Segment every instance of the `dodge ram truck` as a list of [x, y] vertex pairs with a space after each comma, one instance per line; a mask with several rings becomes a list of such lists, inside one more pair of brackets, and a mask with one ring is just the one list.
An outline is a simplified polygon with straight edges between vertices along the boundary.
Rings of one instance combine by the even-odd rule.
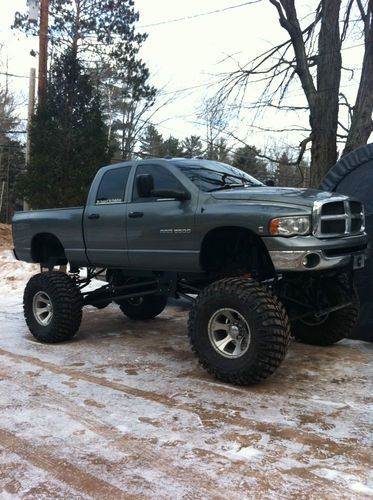
[[[101, 168], [93, 179], [85, 207], [39, 210], [16, 213], [13, 219], [14, 253], [17, 259], [40, 264], [42, 270], [28, 281], [24, 294], [24, 316], [31, 333], [41, 342], [56, 342], [71, 339], [79, 329], [83, 306], [91, 305], [102, 308], [113, 302], [132, 320], [148, 320], [160, 314], [166, 306], [168, 296], [191, 301], [188, 330], [191, 345], [203, 367], [218, 378], [236, 384], [251, 384], [259, 382], [273, 373], [284, 359], [291, 336], [300, 341], [311, 344], [328, 345], [348, 336], [357, 318], [358, 304], [353, 285], [353, 271], [364, 266], [367, 249], [367, 239], [364, 229], [364, 210], [360, 201], [338, 194], [308, 189], [269, 187], [242, 171], [226, 164], [202, 159], [169, 158], [132, 161]], [[102, 285], [93, 290], [87, 286], [95, 278], [103, 280]]]

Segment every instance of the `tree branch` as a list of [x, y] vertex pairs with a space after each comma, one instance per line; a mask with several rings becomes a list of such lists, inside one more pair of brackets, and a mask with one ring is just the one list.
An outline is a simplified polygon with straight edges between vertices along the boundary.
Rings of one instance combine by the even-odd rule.
[[[345, 126], [339, 121], [338, 120], [338, 124], [348, 135], [349, 130], [346, 126]], [[347, 136], [347, 135], [345, 136], [346, 138]]]
[[[343, 24], [343, 27], [341, 36], [340, 41], [341, 39], [341, 43], [345, 40], [347, 33], [347, 32], [349, 25], [351, 9], [354, 2], [354, 0], [349, 0], [346, 8], [346, 12]], [[359, 4], [360, 1], [361, 0], [357, 0]]]
[[347, 107], [348, 108], [349, 118], [352, 119], [353, 112], [353, 108], [349, 103], [347, 98], [344, 93], [340, 92], [339, 95], [341, 97], [345, 100], [344, 101], [343, 103], [340, 103], [340, 105], [343, 105]]
[[310, 108], [313, 109], [315, 102], [316, 89], [307, 61], [307, 57], [303, 33], [300, 27], [294, 2], [287, 0], [280, 0], [280, 3], [276, 0], [269, 0], [276, 8], [279, 13], [281, 26], [289, 33], [296, 59], [296, 72], [298, 75], [307, 100]]

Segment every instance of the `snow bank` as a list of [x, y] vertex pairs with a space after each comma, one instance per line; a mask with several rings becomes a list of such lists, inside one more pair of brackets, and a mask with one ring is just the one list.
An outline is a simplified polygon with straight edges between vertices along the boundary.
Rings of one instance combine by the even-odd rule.
[[0, 224], [0, 248], [11, 248], [12, 246], [12, 240], [11, 225], [5, 224]]
[[10, 289], [13, 290], [22, 289], [31, 276], [39, 271], [39, 266], [34, 264], [30, 264], [16, 260], [10, 250], [5, 250], [0, 250], [0, 289], [3, 293]]

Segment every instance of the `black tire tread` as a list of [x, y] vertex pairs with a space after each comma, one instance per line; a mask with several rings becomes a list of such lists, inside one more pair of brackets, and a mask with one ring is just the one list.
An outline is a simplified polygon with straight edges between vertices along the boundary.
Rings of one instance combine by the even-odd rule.
[[[198, 297], [190, 313], [188, 323], [188, 333], [192, 349], [198, 356], [200, 364], [211, 374], [217, 378], [238, 385], [248, 385], [258, 383], [270, 376], [279, 366], [285, 357], [289, 343], [290, 333], [288, 318], [285, 309], [271, 291], [253, 280], [248, 280], [240, 278], [225, 278], [210, 285], [203, 290]], [[232, 294], [245, 304], [256, 317], [255, 321], [259, 328], [258, 334], [259, 342], [259, 350], [256, 362], [233, 374], [224, 372], [217, 366], [213, 366], [205, 355], [198, 350], [195, 339], [198, 334], [196, 326], [198, 314], [206, 302], [217, 295], [230, 297]]]
[[313, 326], [307, 325], [299, 321], [295, 321], [292, 326], [292, 334], [296, 340], [309, 345], [328, 346], [336, 343], [346, 338], [350, 337], [352, 331], [356, 323], [359, 313], [359, 300], [355, 289], [352, 289], [353, 296], [352, 297], [345, 277], [341, 276], [337, 284], [334, 285], [335, 290], [339, 292], [340, 299], [345, 301], [352, 300], [352, 304], [344, 308], [331, 313], [326, 321], [318, 326]]
[[[81, 294], [78, 288], [69, 276], [62, 272], [56, 271], [50, 271], [35, 275], [30, 279], [25, 288], [23, 301], [24, 305], [24, 314], [27, 325], [35, 338], [42, 342], [51, 343], [56, 343], [71, 339], [76, 333], [80, 326], [82, 315], [82, 307], [83, 303]], [[33, 297], [37, 291], [42, 291], [45, 290], [56, 302], [53, 306], [53, 319], [51, 328], [43, 327], [37, 325], [33, 317], [32, 304]]]
[[295, 339], [301, 342], [309, 345], [328, 346], [336, 343], [350, 336], [358, 318], [359, 310], [358, 305], [352, 305], [330, 314], [330, 322], [329, 320], [324, 324], [320, 326], [317, 332], [315, 327], [311, 327], [300, 322], [295, 322], [292, 328], [292, 333]]
[[333, 166], [329, 170], [321, 183], [319, 189], [327, 191], [336, 191], [339, 183], [343, 180], [344, 177], [358, 167], [373, 159], [373, 143], [364, 145], [363, 145], [344, 156]]
[[159, 315], [165, 308], [167, 304], [168, 297], [164, 295], [148, 295], [143, 297], [143, 301], [140, 305], [136, 306], [125, 300], [117, 302], [122, 312], [128, 317], [133, 320], [147, 320], [152, 319]]

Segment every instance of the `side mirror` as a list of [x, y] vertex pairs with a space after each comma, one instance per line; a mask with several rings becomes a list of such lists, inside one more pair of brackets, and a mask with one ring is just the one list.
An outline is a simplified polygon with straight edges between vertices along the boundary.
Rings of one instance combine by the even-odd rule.
[[147, 198], [152, 196], [152, 192], [154, 189], [154, 180], [152, 175], [150, 174], [141, 174], [136, 177], [136, 185], [139, 197], [142, 198]]
[[268, 179], [265, 181], [265, 185], [271, 187], [275, 186], [274, 180], [272, 179]]
[[154, 188], [151, 192], [151, 196], [159, 198], [174, 198], [181, 201], [189, 200], [191, 197], [190, 193], [186, 191], [176, 190], [154, 190]]

